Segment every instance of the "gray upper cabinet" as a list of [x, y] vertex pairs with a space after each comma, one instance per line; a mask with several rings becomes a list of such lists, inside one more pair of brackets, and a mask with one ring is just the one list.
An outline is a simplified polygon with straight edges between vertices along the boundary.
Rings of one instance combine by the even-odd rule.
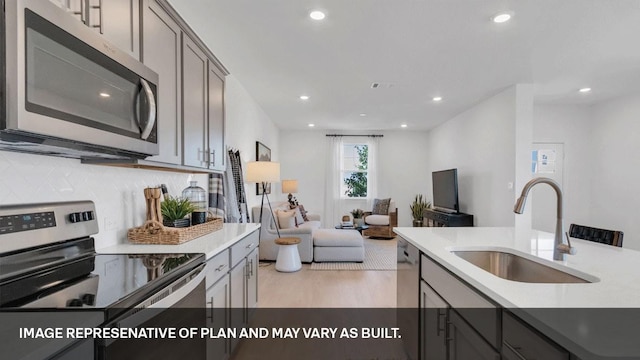
[[92, 27], [119, 48], [128, 52], [137, 59], [140, 59], [140, 4], [139, 0], [89, 0], [89, 21], [88, 25]]
[[224, 76], [216, 66], [209, 60], [208, 83], [208, 139], [209, 164], [208, 168], [214, 170], [224, 170], [224, 152], [225, 148], [224, 139], [225, 124], [224, 107]]
[[182, 160], [182, 119], [181, 96], [182, 83], [181, 74], [182, 69], [181, 62], [181, 30], [177, 23], [153, 0], [143, 0], [143, 51], [142, 56], [143, 62], [159, 75], [158, 114], [158, 138], [160, 146], [159, 155], [148, 158], [151, 160], [180, 165]]
[[183, 64], [183, 140], [183, 165], [205, 168], [208, 168], [208, 153], [206, 143], [205, 133], [207, 130], [207, 95], [208, 85], [207, 81], [208, 67], [207, 68], [208, 60], [204, 52], [187, 36], [183, 34], [182, 54]]
[[140, 0], [49, 0], [66, 10], [88, 26], [93, 28], [101, 34], [108, 40], [122, 50], [126, 51], [137, 59], [140, 59]]

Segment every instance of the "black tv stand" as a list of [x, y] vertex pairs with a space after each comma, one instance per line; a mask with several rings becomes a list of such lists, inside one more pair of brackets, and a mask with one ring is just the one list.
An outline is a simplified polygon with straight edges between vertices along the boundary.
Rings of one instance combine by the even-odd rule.
[[473, 215], [469, 214], [461, 213], [450, 213], [439, 211], [432, 209], [428, 209], [423, 212], [424, 222], [425, 227], [468, 227], [473, 226]]

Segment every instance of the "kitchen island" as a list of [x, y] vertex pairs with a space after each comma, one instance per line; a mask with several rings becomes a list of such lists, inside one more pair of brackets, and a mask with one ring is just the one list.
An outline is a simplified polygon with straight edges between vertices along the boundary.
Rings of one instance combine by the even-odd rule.
[[[484, 339], [505, 359], [519, 359], [518, 355], [508, 356], [504, 338], [508, 335], [507, 324], [511, 316], [535, 331], [546, 340], [550, 340], [567, 352], [567, 358], [592, 359], [637, 359], [640, 349], [637, 332], [633, 331], [640, 320], [638, 316], [640, 305], [640, 252], [576, 239], [572, 239], [572, 244], [577, 250], [577, 255], [568, 255], [566, 261], [552, 261], [553, 249], [553, 234], [536, 231], [519, 232], [512, 228], [477, 228], [396, 228], [395, 232], [408, 242], [418, 248], [421, 254], [421, 279], [429, 276], [429, 269], [446, 273], [497, 308], [497, 330]], [[506, 280], [491, 274], [456, 255], [451, 251], [470, 251], [475, 250], [495, 250], [514, 253], [531, 260], [544, 264], [588, 281], [587, 283], [529, 283]], [[416, 296], [420, 296], [419, 282], [416, 278]]]

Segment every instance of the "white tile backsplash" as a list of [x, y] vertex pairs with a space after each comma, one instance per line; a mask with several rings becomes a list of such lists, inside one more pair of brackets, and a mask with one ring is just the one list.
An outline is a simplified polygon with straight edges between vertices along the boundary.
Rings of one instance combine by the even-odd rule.
[[[0, 205], [58, 201], [89, 200], [94, 201], [100, 230], [96, 237], [96, 247], [100, 248], [126, 242], [126, 232], [128, 228], [141, 225], [144, 221], [146, 212], [143, 191], [145, 187], [156, 186], [165, 183], [171, 195], [180, 195], [183, 189], [189, 185], [189, 181], [196, 180], [202, 188], [207, 189], [207, 174], [186, 174], [152, 170], [134, 169], [105, 166], [81, 164], [79, 160], [55, 157], [0, 151]], [[113, 229], [106, 229], [105, 222], [108, 218], [114, 225]]]

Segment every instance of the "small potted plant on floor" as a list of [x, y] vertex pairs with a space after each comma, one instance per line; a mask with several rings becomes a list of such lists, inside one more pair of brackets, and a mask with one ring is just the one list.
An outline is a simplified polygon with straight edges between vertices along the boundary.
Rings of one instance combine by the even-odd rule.
[[161, 212], [164, 226], [177, 227], [177, 228], [190, 226], [190, 219], [185, 217], [194, 211], [194, 207], [188, 199], [180, 197], [175, 197], [167, 196], [165, 200], [161, 204]]
[[355, 209], [351, 211], [351, 213], [354, 219], [354, 226], [359, 227], [361, 227], [363, 224], [364, 226], [364, 220], [363, 218], [364, 214], [364, 210], [360, 209]]
[[413, 219], [413, 227], [423, 227], [423, 216], [424, 210], [431, 208], [431, 203], [427, 201], [423, 200], [422, 194], [417, 194], [413, 202], [410, 206], [411, 211]]

